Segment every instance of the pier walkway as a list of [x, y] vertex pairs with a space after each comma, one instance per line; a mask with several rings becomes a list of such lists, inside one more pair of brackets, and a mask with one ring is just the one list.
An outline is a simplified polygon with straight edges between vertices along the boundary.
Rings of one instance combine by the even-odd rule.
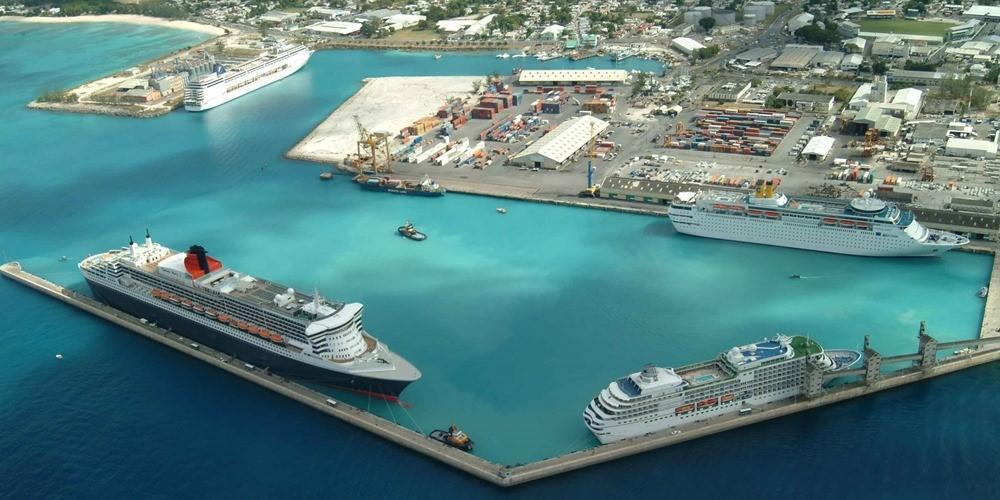
[[[497, 464], [439, 443], [411, 430], [343, 402], [331, 405], [331, 397], [276, 375], [246, 364], [240, 360], [200, 345], [195, 347], [190, 340], [107, 306], [89, 297], [67, 289], [24, 271], [17, 262], [0, 265], [0, 274], [14, 281], [237, 376], [476, 477], [502, 487], [518, 485], [624, 457], [843, 401], [994, 361], [1000, 360], [1000, 349], [982, 349], [984, 345], [1000, 345], [1000, 335], [995, 334], [995, 302], [989, 294], [981, 338], [939, 344], [921, 329], [920, 353], [897, 356], [914, 360], [912, 366], [883, 374], [879, 369], [882, 358], [873, 350], [866, 348], [866, 368], [839, 374], [863, 376], [861, 381], [825, 390], [818, 385], [826, 375], [818, 371], [817, 386], [805, 389], [810, 395], [758, 407], [749, 415], [726, 415], [708, 420], [697, 427], [655, 433], [514, 467]], [[981, 347], [959, 355], [949, 355], [940, 360], [936, 357], [937, 350], [960, 345]], [[996, 262], [991, 285], [999, 281]]]

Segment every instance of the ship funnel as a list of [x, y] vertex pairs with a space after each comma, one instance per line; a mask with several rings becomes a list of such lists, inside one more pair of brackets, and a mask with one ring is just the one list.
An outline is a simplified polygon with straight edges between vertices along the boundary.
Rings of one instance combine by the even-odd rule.
[[204, 274], [208, 274], [211, 271], [209, 265], [206, 255], [206, 251], [202, 246], [198, 245], [192, 245], [189, 249], [188, 254], [196, 257], [198, 266]]
[[147, 227], [146, 231], [145, 240], [145, 246], [148, 248], [152, 248], [153, 242], [149, 231]]

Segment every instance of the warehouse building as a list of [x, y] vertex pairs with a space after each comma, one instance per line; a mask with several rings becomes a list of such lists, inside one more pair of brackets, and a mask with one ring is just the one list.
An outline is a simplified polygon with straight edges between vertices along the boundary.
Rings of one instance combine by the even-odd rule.
[[835, 139], [827, 136], [813, 136], [802, 151], [802, 156], [808, 160], [815, 161], [822, 161], [829, 157], [835, 143]]
[[807, 68], [814, 57], [822, 51], [822, 47], [803, 45], [786, 45], [784, 50], [778, 58], [771, 62], [770, 68], [793, 69], [803, 69]]
[[586, 115], [565, 122], [533, 143], [524, 150], [511, 158], [511, 164], [535, 168], [558, 169], [569, 163], [576, 154], [586, 147], [593, 135], [600, 135], [609, 127], [608, 123], [592, 116]]
[[814, 14], [806, 13], [800, 13], [789, 20], [787, 24], [788, 30], [790, 33], [794, 33], [801, 28], [811, 24], [815, 18]]
[[745, 82], [726, 82], [715, 87], [707, 96], [708, 99], [720, 102], [736, 102], [742, 100], [749, 92], [751, 88], [751, 82], [747, 81]]
[[761, 47], [748, 50], [737, 55], [733, 58], [739, 63], [756, 62], [760, 62], [772, 60], [777, 57], [778, 53], [775, 49], [768, 47]]
[[340, 21], [327, 21], [314, 24], [306, 28], [307, 31], [319, 34], [332, 34], [344, 36], [358, 34], [363, 26], [363, 23]]
[[863, 62], [863, 56], [860, 54], [847, 54], [843, 59], [840, 65], [841, 71], [857, 71]]
[[1000, 6], [978, 5], [971, 5], [962, 15], [966, 18], [973, 18], [985, 21], [994, 21], [992, 22], [1000, 21]]
[[589, 84], [602, 84], [613, 85], [624, 84], [628, 78], [628, 71], [615, 69], [585, 69], [581, 70], [573, 69], [563, 70], [522, 70], [518, 76], [518, 85], [566, 85]]
[[947, 139], [945, 150], [946, 155], [963, 157], [992, 159], [996, 158], [998, 148], [997, 144], [991, 141], [968, 139], [954, 137]]
[[671, 47], [676, 49], [689, 56], [697, 50], [706, 48], [704, 45], [690, 38], [684, 37], [676, 37], [671, 42]]
[[943, 81], [949, 78], [963, 78], [964, 76], [960, 74], [948, 73], [933, 71], [895, 70], [890, 70], [887, 74], [888, 82], [932, 86], [938, 85]]

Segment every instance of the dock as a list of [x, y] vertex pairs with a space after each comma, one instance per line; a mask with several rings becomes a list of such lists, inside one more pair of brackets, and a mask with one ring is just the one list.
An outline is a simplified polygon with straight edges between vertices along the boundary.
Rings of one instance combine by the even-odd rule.
[[[980, 337], [973, 339], [939, 343], [926, 332], [922, 324], [918, 335], [920, 347], [919, 352], [883, 357], [866, 342], [864, 368], [831, 373], [807, 368], [804, 394], [793, 400], [768, 404], [747, 415], [722, 415], [693, 428], [664, 431], [513, 467], [494, 463], [447, 446], [395, 423], [340, 401], [330, 405], [331, 397], [280, 376], [246, 364], [240, 360], [202, 345], [193, 345], [190, 340], [105, 305], [86, 295], [75, 292], [27, 272], [16, 261], [0, 265], [0, 274], [13, 281], [239, 377], [468, 474], [501, 487], [514, 486], [625, 457], [886, 390], [968, 368], [1000, 360], [1000, 334], [996, 331], [1000, 324], [996, 314], [999, 300], [991, 293], [987, 296]], [[859, 376], [860, 381], [828, 389], [821, 386], [824, 381], [845, 376]], [[995, 259], [990, 285], [1000, 285], [1000, 260]], [[883, 371], [881, 366], [894, 363], [909, 363], [905, 367], [892, 371]], [[953, 348], [967, 348], [963, 354], [947, 354]]]

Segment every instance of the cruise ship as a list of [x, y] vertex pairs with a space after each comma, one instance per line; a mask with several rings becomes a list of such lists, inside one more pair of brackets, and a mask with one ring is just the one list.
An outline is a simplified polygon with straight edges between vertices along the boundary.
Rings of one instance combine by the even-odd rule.
[[728, 413], [749, 412], [756, 406], [796, 396], [804, 389], [807, 360], [812, 359], [821, 369], [829, 371], [843, 369], [814, 341], [806, 337], [779, 335], [771, 339], [732, 348], [715, 359], [674, 369], [648, 365], [641, 371], [614, 381], [588, 404], [583, 413], [584, 423], [602, 444], [678, 427]]
[[802, 198], [790, 198], [775, 191], [775, 186], [769, 181], [760, 185], [754, 193], [715, 190], [678, 193], [668, 209], [669, 218], [678, 232], [698, 236], [850, 255], [892, 257], [937, 255], [969, 243], [968, 238], [947, 232], [927, 228], [918, 222], [911, 211], [901, 209], [896, 205], [868, 196], [845, 200]]
[[144, 244], [140, 245], [130, 239], [128, 246], [91, 256], [79, 263], [79, 268], [94, 294], [109, 305], [239, 359], [290, 377], [305, 379], [360, 392], [397, 396], [407, 385], [419, 379], [421, 374], [415, 367], [367, 332], [362, 321], [363, 304], [328, 301], [316, 293], [310, 296], [285, 286], [230, 269], [195, 244], [186, 252], [178, 252], [154, 242], [147, 231]]
[[293, 45], [276, 44], [266, 50], [263, 54], [256, 58], [229, 69], [217, 64], [213, 72], [196, 78], [188, 82], [184, 101], [185, 109], [189, 111], [203, 111], [216, 107], [269, 84], [280, 80], [296, 72], [306, 64], [313, 52], [304, 45]]

